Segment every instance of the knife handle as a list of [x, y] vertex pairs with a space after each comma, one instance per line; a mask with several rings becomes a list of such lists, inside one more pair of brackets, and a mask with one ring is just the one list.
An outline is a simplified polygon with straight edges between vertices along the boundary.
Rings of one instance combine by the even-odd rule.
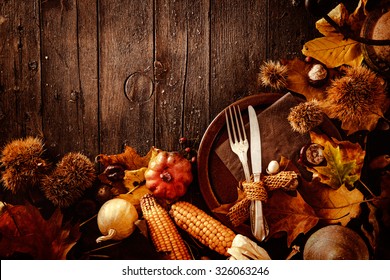
[[253, 173], [253, 181], [255, 182], [259, 182], [260, 180], [261, 173]]
[[268, 234], [267, 226], [263, 214], [262, 206], [262, 202], [260, 201], [251, 201], [250, 210], [250, 221], [252, 233], [257, 240], [262, 241], [265, 239]]

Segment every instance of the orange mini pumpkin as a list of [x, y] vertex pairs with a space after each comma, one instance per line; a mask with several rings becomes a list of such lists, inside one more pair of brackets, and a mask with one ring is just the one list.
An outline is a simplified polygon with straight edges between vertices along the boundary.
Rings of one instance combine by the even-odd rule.
[[158, 149], [156, 149], [156, 154], [149, 160], [148, 168], [145, 172], [146, 185], [153, 194], [154, 196], [165, 199], [174, 200], [184, 195], [193, 179], [191, 162], [177, 152], [169, 152]]

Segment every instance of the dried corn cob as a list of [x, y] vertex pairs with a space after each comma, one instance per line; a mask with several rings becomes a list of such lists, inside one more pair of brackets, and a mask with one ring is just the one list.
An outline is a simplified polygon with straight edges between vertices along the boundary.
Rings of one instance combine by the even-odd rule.
[[169, 212], [178, 226], [187, 232], [203, 244], [222, 255], [229, 256], [226, 249], [230, 248], [235, 235], [233, 231], [192, 204], [184, 201], [179, 201], [172, 205], [170, 212]]
[[157, 251], [158, 252], [167, 254], [168, 258], [174, 260], [179, 260], [192, 259], [188, 249], [186, 246], [175, 225], [168, 213], [162, 206], [158, 204], [152, 194], [147, 194], [140, 199], [140, 204], [143, 215], [147, 223], [152, 241]]

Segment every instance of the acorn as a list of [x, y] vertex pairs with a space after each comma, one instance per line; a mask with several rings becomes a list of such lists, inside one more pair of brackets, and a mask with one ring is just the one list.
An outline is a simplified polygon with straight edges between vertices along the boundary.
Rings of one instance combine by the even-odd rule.
[[1, 154], [1, 166], [4, 170], [1, 179], [5, 188], [9, 190], [14, 194], [27, 191], [28, 188], [38, 185], [41, 180], [47, 172], [50, 165], [42, 156], [44, 152], [44, 145], [41, 139], [33, 137], [26, 137], [28, 138], [14, 140], [5, 146]]
[[309, 84], [314, 87], [320, 87], [324, 85], [328, 80], [329, 75], [327, 67], [321, 64], [317, 63], [316, 64], [312, 64], [309, 70], [307, 75]]
[[84, 193], [84, 191], [92, 186], [96, 178], [96, 173], [94, 165], [86, 156], [80, 153], [68, 153], [63, 157], [54, 170], [51, 175], [45, 177], [42, 181], [41, 187], [45, 197], [49, 200], [56, 206], [63, 208], [68, 207], [75, 203]]
[[306, 145], [301, 148], [300, 153], [299, 163], [300, 163], [309, 167], [324, 165], [326, 164], [326, 161], [324, 155], [324, 150], [323, 146], [320, 145], [315, 143], [311, 143]]

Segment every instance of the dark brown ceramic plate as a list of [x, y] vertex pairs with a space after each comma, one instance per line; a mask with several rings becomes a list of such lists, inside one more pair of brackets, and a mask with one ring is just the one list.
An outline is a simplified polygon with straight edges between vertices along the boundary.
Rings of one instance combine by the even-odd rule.
[[[207, 129], [201, 141], [198, 152], [198, 177], [201, 193], [208, 207], [212, 211], [223, 204], [235, 202], [237, 198], [237, 190], [238, 182], [218, 156], [215, 151], [227, 138], [226, 124], [224, 110], [216, 116]], [[284, 95], [269, 93], [260, 93], [252, 95], [239, 100], [232, 104], [240, 106], [244, 122], [248, 121], [247, 107], [251, 105], [255, 108], [256, 112], [260, 113]], [[234, 231], [241, 234], [252, 237], [249, 224], [243, 224], [237, 227], [233, 227], [226, 215], [214, 212], [215, 217]], [[337, 129], [331, 121], [326, 118], [320, 128], [322, 132], [330, 136], [340, 139], [340, 135]]]

